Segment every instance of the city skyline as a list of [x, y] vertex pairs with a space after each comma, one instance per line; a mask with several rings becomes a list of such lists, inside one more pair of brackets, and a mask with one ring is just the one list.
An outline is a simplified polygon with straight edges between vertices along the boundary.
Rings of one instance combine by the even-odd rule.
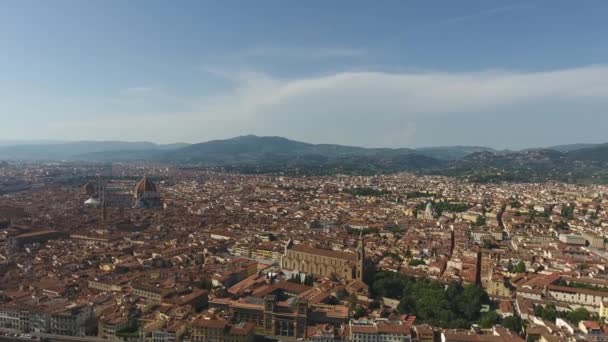
[[551, 0], [372, 1], [116, 0], [7, 0], [0, 3], [0, 340], [24, 341], [235, 342], [539, 342], [608, 341], [608, 59], [608, 2]]

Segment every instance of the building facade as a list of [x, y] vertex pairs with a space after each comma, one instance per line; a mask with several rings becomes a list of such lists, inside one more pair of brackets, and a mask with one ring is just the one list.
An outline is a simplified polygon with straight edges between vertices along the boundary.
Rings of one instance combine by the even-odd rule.
[[239, 322], [248, 322], [255, 325], [255, 333], [263, 335], [270, 336], [291, 337], [302, 338], [305, 336], [309, 311], [308, 305], [308, 301], [303, 299], [296, 299], [280, 303], [274, 295], [269, 295], [262, 299], [249, 297], [244, 300], [235, 300], [215, 299], [210, 301], [210, 306], [226, 310], [229, 314], [232, 321]]
[[365, 254], [364, 241], [362, 236], [359, 241], [357, 249], [355, 253], [322, 249], [303, 245], [296, 245], [286, 248], [281, 263], [283, 269], [320, 276], [329, 276], [334, 274], [347, 280], [362, 280], [364, 272]]
[[385, 319], [378, 319], [374, 321], [362, 320], [350, 322], [350, 333], [349, 340], [352, 342], [411, 342], [411, 325], [403, 321], [389, 321]]

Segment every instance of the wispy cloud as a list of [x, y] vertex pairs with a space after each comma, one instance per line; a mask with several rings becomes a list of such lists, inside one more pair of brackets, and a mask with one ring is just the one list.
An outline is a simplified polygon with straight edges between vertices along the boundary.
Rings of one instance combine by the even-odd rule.
[[465, 22], [471, 20], [482, 18], [515, 11], [530, 9], [534, 8], [534, 6], [530, 4], [517, 4], [515, 5], [509, 5], [486, 9], [481, 10], [473, 13], [461, 16], [452, 17], [434, 24], [438, 26], [449, 24], [453, 24]]
[[[319, 77], [284, 79], [257, 72], [231, 74], [227, 70], [217, 73], [230, 79], [234, 86], [224, 93], [204, 98], [191, 106], [196, 109], [188, 112], [163, 113], [150, 115], [145, 125], [141, 126], [141, 117], [132, 119], [127, 115], [104, 116], [102, 124], [121, 128], [113, 131], [119, 134], [140, 133], [133, 139], [156, 137], [161, 141], [181, 140], [198, 141], [215, 138], [222, 138], [247, 133], [267, 135], [283, 135], [307, 141], [383, 146], [401, 146], [405, 143], [415, 142], [420, 127], [416, 121], [432, 118], [459, 118], [465, 121], [472, 116], [499, 117], [505, 108], [517, 107], [530, 112], [529, 117], [542, 114], [547, 120], [551, 120], [550, 112], [564, 103], [572, 104], [578, 108], [588, 108], [592, 104], [605, 109], [608, 104], [608, 66], [597, 65], [577, 68], [538, 72], [496, 71], [461, 72], [345, 72]], [[83, 125], [81, 132], [88, 130], [95, 135], [98, 125]]]
[[267, 58], [309, 59], [321, 59], [344, 58], [352, 58], [364, 56], [367, 52], [365, 50], [352, 48], [338, 47], [308, 47], [286, 46], [259, 46], [247, 49], [238, 53], [239, 56], [248, 58], [252, 57]]
[[516, 4], [512, 5], [508, 5], [483, 9], [458, 16], [449, 17], [435, 21], [431, 21], [426, 24], [410, 28], [391, 37], [387, 38], [384, 44], [394, 44], [405, 36], [409, 36], [439, 29], [443, 29], [455, 25], [461, 25], [481, 19], [489, 17], [501, 15], [506, 13], [533, 9], [535, 6], [531, 4]]

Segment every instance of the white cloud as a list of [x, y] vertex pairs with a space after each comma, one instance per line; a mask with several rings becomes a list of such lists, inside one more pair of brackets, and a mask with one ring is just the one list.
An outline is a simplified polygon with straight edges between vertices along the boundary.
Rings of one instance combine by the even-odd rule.
[[529, 116], [534, 116], [540, 107], [545, 113], [565, 101], [585, 107], [589, 102], [605, 109], [608, 104], [608, 66], [597, 65], [570, 69], [536, 72], [522, 72], [508, 71], [391, 73], [387, 72], [348, 72], [301, 79], [283, 79], [260, 73], [216, 71], [215, 75], [227, 78], [233, 85], [229, 91], [197, 101], [190, 112], [170, 113], [149, 117], [149, 121], [142, 125], [141, 116], [131, 119], [129, 115], [114, 116], [118, 122], [112, 122], [112, 116], [104, 116], [104, 125], [120, 125], [120, 130], [113, 129], [116, 133], [137, 132], [134, 140], [156, 139], [164, 141], [201, 141], [217, 138], [225, 138], [244, 133], [279, 135], [315, 142], [384, 146], [401, 146], [418, 141], [416, 134], [421, 127], [416, 122], [421, 119], [448, 117], [463, 118], [478, 115], [488, 116], [497, 115], [514, 106], [530, 110]]

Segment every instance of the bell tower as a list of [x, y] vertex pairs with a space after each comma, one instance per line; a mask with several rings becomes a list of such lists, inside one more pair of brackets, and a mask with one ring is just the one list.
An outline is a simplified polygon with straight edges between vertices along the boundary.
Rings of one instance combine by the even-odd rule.
[[356, 279], [362, 281], [363, 281], [364, 268], [365, 262], [365, 243], [363, 235], [361, 231], [356, 252], [357, 266], [356, 275]]

